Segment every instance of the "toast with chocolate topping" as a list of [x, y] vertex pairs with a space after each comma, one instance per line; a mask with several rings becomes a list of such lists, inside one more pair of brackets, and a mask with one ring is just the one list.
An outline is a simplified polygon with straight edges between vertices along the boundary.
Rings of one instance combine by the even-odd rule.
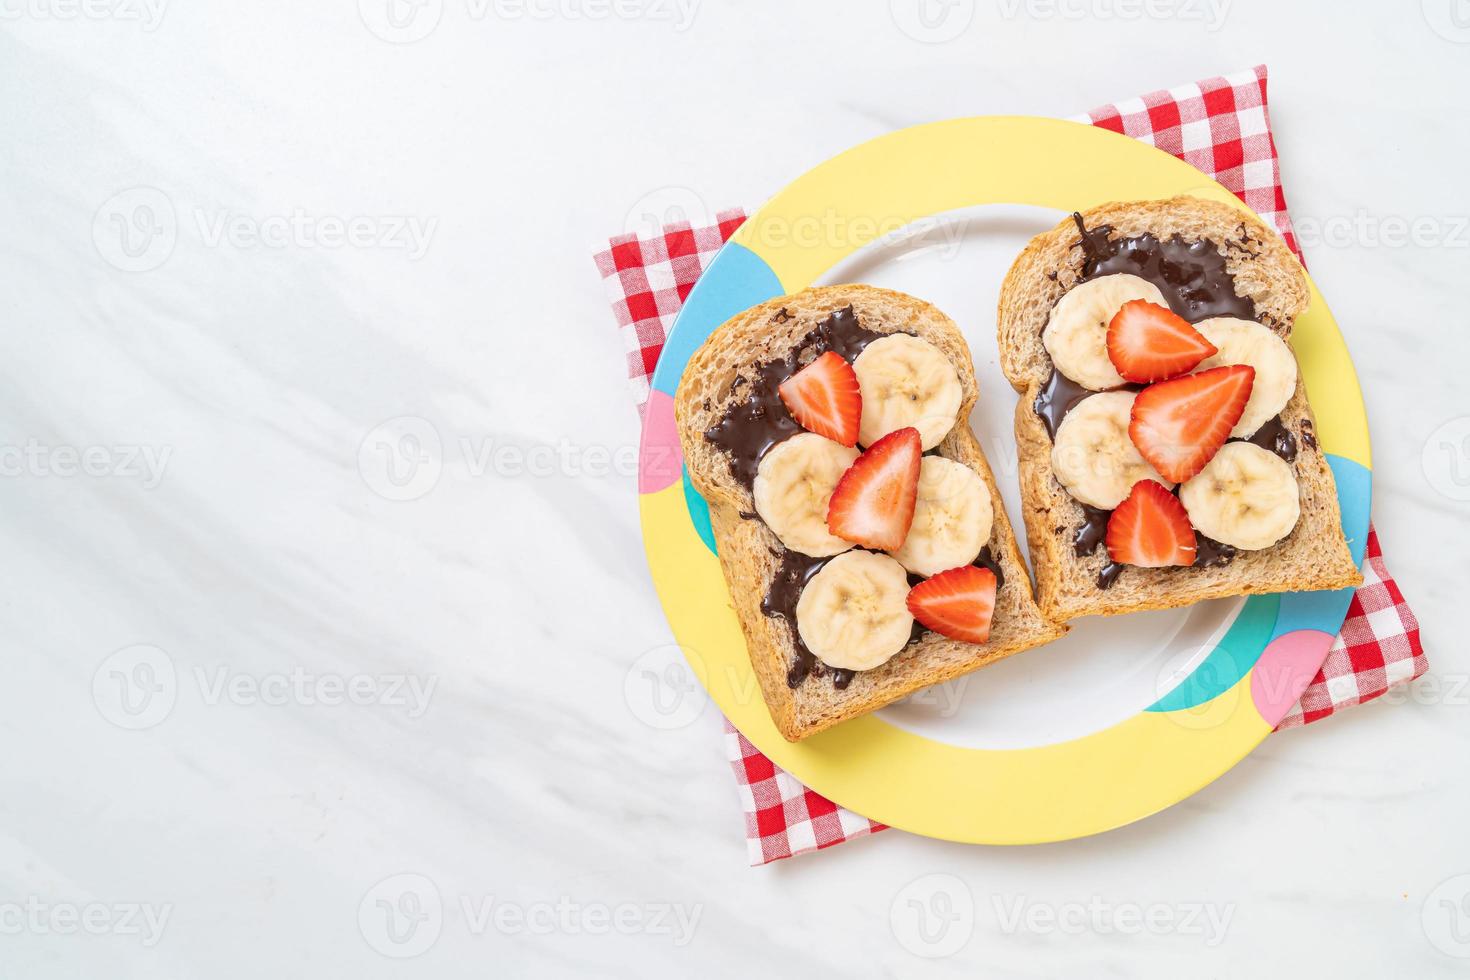
[[999, 301], [998, 334], [1001, 368], [1019, 395], [1015, 418], [1023, 512], [1041, 611], [1054, 620], [1174, 607], [1223, 596], [1342, 588], [1362, 582], [1344, 537], [1333, 475], [1316, 439], [1313, 416], [1294, 356], [1286, 342], [1310, 298], [1303, 271], [1279, 237], [1252, 215], [1217, 202], [1179, 196], [1170, 200], [1110, 203], [1073, 216], [1030, 241], [1004, 279]]
[[[720, 560], [758, 682], [776, 727], [793, 742], [910, 694], [1060, 636], [1066, 629], [1042, 617], [985, 455], [967, 424], [979, 392], [968, 348], [957, 326], [937, 308], [904, 294], [860, 284], [813, 288], [750, 308], [719, 327], [688, 362], [676, 395], [677, 427], [691, 482], [707, 503]], [[942, 410], [888, 433], [908, 406], [887, 384], [910, 363], [919, 381], [933, 376]], [[915, 615], [953, 630], [943, 617], [963, 618], [990, 601], [985, 642], [966, 642], [929, 629]], [[921, 471], [919, 489], [910, 491], [906, 530], [884, 542], [893, 513], [904, 509], [882, 481], [911, 479]], [[882, 614], [869, 622], [856, 619], [870, 610], [851, 606], [870, 587]], [[857, 434], [858, 417], [833, 420], [851, 408], [862, 375], [862, 435]], [[953, 504], [954, 528], [925, 517]], [[993, 600], [975, 600], [967, 590], [979, 582], [993, 588]], [[914, 391], [916, 403], [931, 393]]]

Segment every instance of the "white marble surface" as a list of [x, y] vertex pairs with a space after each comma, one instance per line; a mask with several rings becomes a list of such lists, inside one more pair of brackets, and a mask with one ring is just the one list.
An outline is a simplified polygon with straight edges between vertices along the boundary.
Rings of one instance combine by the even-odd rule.
[[[1417, 5], [1154, 2], [1145, 17], [1103, 0], [937, 4], [948, 43], [922, 43], [896, 27], [888, 4], [656, 3], [626, 0], [609, 19], [583, 4], [425, 0], [425, 19], [389, 26], [378, 3], [9, 0], [0, 6], [0, 216], [5, 220], [0, 408], [4, 684], [0, 684], [0, 972], [12, 977], [282, 977], [911, 974], [925, 951], [935, 973], [958, 976], [1453, 976], [1469, 968], [1470, 868], [1466, 833], [1470, 657], [1461, 637], [1470, 468], [1465, 387], [1470, 131], [1461, 123], [1470, 57], [1450, 0]], [[1056, 115], [1261, 60], [1272, 66], [1273, 115], [1294, 214], [1329, 228], [1308, 258], [1356, 354], [1376, 440], [1376, 524], [1422, 623], [1440, 686], [1276, 738], [1204, 792], [1158, 817], [1094, 839], [1037, 848], [973, 849], [894, 833], [751, 871], [713, 710], [674, 732], [645, 726], [623, 700], [628, 665], [671, 639], [646, 577], [627, 456], [637, 430], [589, 245], [685, 187], [706, 205], [751, 204], [838, 149], [901, 125], [986, 111]], [[907, 901], [954, 885], [973, 895], [974, 913], [933, 946], [916, 939]], [[433, 884], [412, 940], [395, 946], [380, 905], [424, 884]], [[430, 460], [394, 485], [383, 468], [383, 439]], [[423, 432], [374, 429], [402, 415], [428, 420], [443, 449], [410, 441]], [[558, 452], [548, 475], [516, 474], [516, 454]], [[1385, 243], [1379, 233], [1423, 217], [1419, 245]], [[1158, 930], [1129, 928], [1146, 911]]]

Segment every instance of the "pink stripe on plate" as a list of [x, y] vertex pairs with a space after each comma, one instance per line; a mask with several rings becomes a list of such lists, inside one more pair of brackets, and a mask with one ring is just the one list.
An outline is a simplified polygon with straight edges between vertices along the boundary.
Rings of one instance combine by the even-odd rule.
[[683, 461], [675, 421], [673, 398], [664, 392], [653, 390], [646, 405], [639, 461], [638, 490], [643, 494], [658, 492], [673, 484], [681, 478]]
[[1286, 633], [1269, 642], [1251, 673], [1251, 694], [1255, 707], [1266, 722], [1274, 727], [1287, 715], [1319, 670], [1333, 641], [1333, 637], [1319, 630], [1301, 629]]

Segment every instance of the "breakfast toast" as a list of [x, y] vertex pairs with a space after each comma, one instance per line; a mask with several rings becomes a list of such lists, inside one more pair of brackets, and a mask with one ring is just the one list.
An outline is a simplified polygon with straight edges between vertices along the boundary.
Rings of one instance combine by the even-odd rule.
[[1015, 419], [1023, 513], [1042, 614], [1056, 620], [1181, 606], [1221, 596], [1343, 588], [1361, 583], [1342, 531], [1334, 478], [1316, 438], [1312, 412], [1289, 340], [1294, 321], [1310, 303], [1304, 273], [1281, 240], [1254, 216], [1223, 204], [1187, 197], [1110, 204], [1074, 215], [1030, 242], [1004, 279], [999, 301], [998, 338], [1002, 370], [1019, 395]]
[[677, 427], [691, 482], [707, 502], [721, 563], [757, 679], [777, 729], [792, 742], [1061, 635], [1067, 629], [1042, 617], [985, 455], [967, 424], [979, 393], [968, 348], [954, 321], [929, 304], [901, 293], [859, 284], [812, 288], [750, 308], [719, 327], [690, 359], [676, 394]]

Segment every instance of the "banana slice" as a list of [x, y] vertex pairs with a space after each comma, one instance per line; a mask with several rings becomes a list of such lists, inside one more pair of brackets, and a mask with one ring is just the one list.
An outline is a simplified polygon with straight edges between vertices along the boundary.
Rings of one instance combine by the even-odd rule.
[[1273, 331], [1258, 322], [1228, 317], [1206, 319], [1193, 326], [1218, 349], [1218, 353], [1198, 365], [1196, 371], [1227, 365], [1246, 364], [1256, 369], [1250, 397], [1241, 418], [1231, 432], [1231, 438], [1249, 438], [1266, 422], [1281, 412], [1294, 393], [1297, 380], [1297, 362], [1287, 343]]
[[833, 667], [864, 671], [880, 666], [904, 648], [910, 637], [913, 619], [907, 607], [908, 581], [903, 567], [890, 556], [865, 551], [843, 553], [825, 564], [803, 588], [795, 610], [800, 639], [817, 658]]
[[954, 425], [964, 394], [957, 372], [948, 358], [933, 345], [907, 334], [893, 334], [870, 342], [852, 364], [859, 381], [862, 403], [859, 442], [867, 447], [885, 435], [905, 427], [914, 427], [920, 432], [922, 448], [928, 450], [937, 446]]
[[1083, 282], [1072, 287], [1054, 306], [1042, 335], [1042, 341], [1057, 370], [1066, 377], [1091, 390], [1103, 390], [1120, 386], [1126, 383], [1109, 358], [1106, 343], [1107, 328], [1112, 318], [1126, 302], [1140, 299], [1168, 308], [1168, 304], [1160, 290], [1147, 280], [1128, 274], [1115, 274]]
[[1300, 516], [1299, 488], [1291, 467], [1277, 455], [1248, 442], [1229, 442], [1220, 450], [1201, 472], [1180, 486], [1179, 497], [1194, 527], [1207, 537], [1243, 550], [1257, 550], [1272, 546], [1292, 531]]
[[837, 482], [858, 456], [858, 451], [813, 433], [799, 433], [773, 447], [761, 458], [752, 487], [756, 511], [787, 548], [814, 557], [826, 557], [846, 551], [854, 545], [829, 533], [826, 519], [830, 499]]
[[937, 455], [922, 458], [916, 506], [912, 525], [901, 547], [889, 553], [911, 573], [927, 576], [972, 563], [989, 539], [994, 515], [989, 489], [979, 474], [964, 464]]
[[1135, 392], [1115, 391], [1090, 395], [1077, 404], [1065, 417], [1057, 430], [1051, 456], [1053, 471], [1058, 481], [1077, 501], [1110, 511], [1127, 498], [1132, 487], [1138, 480], [1151, 479], [1168, 488], [1174, 487], [1142, 457], [1129, 436], [1129, 425]]

